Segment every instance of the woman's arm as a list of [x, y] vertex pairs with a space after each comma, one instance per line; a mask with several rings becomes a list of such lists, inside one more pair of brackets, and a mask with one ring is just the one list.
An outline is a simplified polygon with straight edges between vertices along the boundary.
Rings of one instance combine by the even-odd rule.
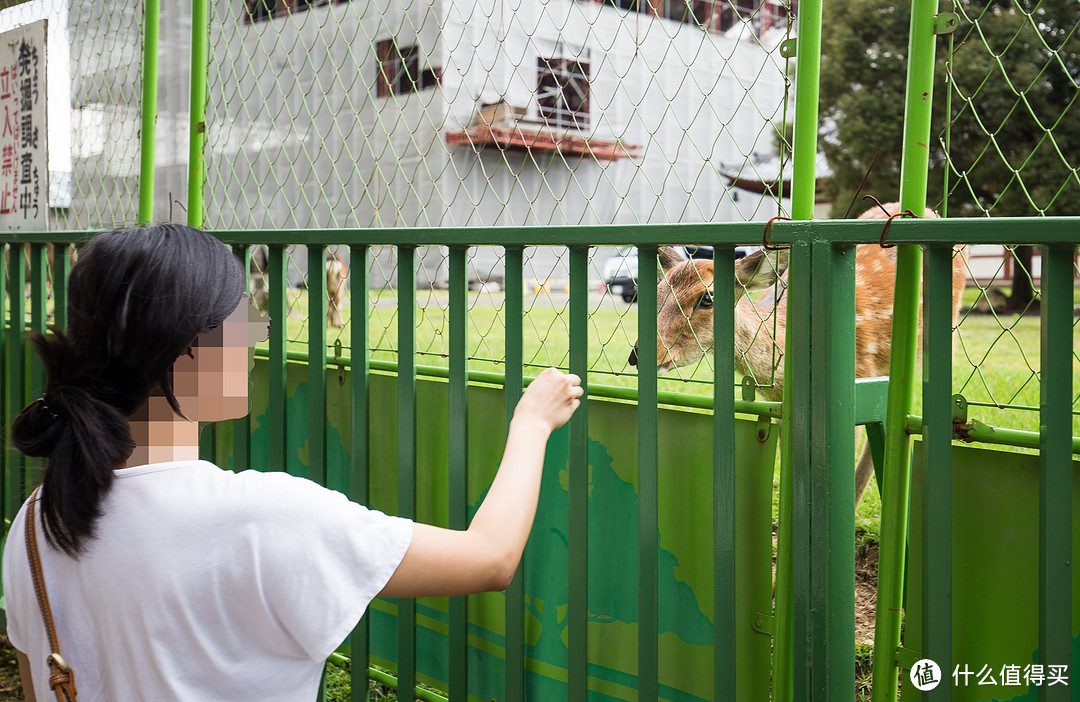
[[35, 702], [36, 699], [32, 682], [31, 666], [27, 656], [20, 651], [16, 650], [16, 655], [21, 683], [26, 702]]
[[402, 561], [380, 595], [393, 597], [451, 596], [506, 589], [517, 568], [534, 519], [537, 506], [547, 439], [552, 432], [566, 422], [578, 406], [583, 392], [579, 378], [548, 368], [532, 383], [519, 401], [512, 420], [502, 461], [489, 491], [466, 531], [457, 531], [416, 523], [411, 543]]

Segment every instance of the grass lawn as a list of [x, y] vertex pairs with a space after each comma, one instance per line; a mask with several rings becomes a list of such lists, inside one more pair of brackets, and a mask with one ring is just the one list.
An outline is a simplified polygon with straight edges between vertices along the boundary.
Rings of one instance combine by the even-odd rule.
[[[1039, 316], [964, 314], [953, 340], [953, 392], [963, 394], [969, 402], [969, 416], [992, 426], [1038, 431], [1038, 413], [1030, 410], [1039, 405], [1040, 325]], [[637, 305], [628, 305], [615, 296], [592, 294], [589, 303], [589, 334], [588, 353], [591, 383], [635, 387], [637, 371], [627, 359], [637, 337]], [[565, 296], [528, 293], [525, 300], [524, 357], [533, 374], [550, 365], [566, 369], [569, 362], [569, 306]], [[505, 346], [504, 299], [500, 293], [470, 293], [467, 327], [467, 342], [470, 370], [501, 372]], [[448, 362], [449, 328], [446, 291], [419, 290], [415, 341], [419, 365], [447, 366]], [[396, 304], [394, 291], [373, 291], [369, 296], [369, 341], [373, 359], [395, 360], [398, 346]], [[709, 353], [696, 365], [675, 370], [659, 379], [659, 390], [711, 396], [713, 372]], [[287, 324], [291, 350], [306, 351], [306, 292], [294, 290]], [[328, 330], [329, 354], [339, 340], [346, 355], [351, 355], [350, 307], [343, 309], [344, 328]], [[1073, 407], [1080, 411], [1080, 358], [1073, 349]], [[1074, 434], [1080, 434], [1080, 418], [1074, 410]], [[913, 413], [920, 414], [921, 398], [917, 394]], [[733, 387], [742, 379], [732, 377]], [[976, 290], [965, 295], [974, 299]]]

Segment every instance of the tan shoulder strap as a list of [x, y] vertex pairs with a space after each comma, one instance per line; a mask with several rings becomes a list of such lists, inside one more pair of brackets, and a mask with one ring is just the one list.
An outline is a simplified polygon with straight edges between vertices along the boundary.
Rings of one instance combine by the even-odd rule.
[[47, 657], [50, 671], [49, 686], [56, 694], [58, 702], [75, 702], [77, 694], [74, 679], [74, 673], [61, 656], [58, 639], [42, 571], [40, 557], [37, 544], [35, 507], [40, 487], [34, 490], [28, 503], [25, 526], [26, 546], [36, 595], [52, 653]]

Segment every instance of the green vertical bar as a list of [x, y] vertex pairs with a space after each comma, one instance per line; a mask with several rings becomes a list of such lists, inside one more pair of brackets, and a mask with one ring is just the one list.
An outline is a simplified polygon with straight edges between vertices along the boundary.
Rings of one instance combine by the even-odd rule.
[[[792, 576], [791, 607], [792, 614], [790, 663], [792, 671], [791, 695], [794, 700], [811, 700], [813, 631], [810, 615], [812, 602], [811, 581], [813, 563], [811, 559], [811, 438], [811, 427], [814, 420], [811, 407], [811, 327], [810, 323], [811, 277], [811, 248], [808, 242], [799, 242], [791, 246], [787, 296], [789, 303], [786, 332], [787, 361], [784, 390], [791, 393], [790, 412], [784, 410], [791, 438], [791, 458], [790, 469], [791, 495], [790, 543]], [[781, 653], [778, 646], [778, 660]]]
[[143, 73], [143, 87], [141, 109], [140, 155], [139, 210], [138, 216], [140, 225], [148, 225], [153, 219], [155, 130], [157, 113], [159, 24], [160, 18], [160, 0], [144, 0], [144, 40], [142, 69]]
[[[587, 402], [583, 402], [569, 422], [569, 454], [568, 595], [568, 702], [585, 702], [588, 695], [588, 441]], [[569, 355], [570, 371], [581, 378], [583, 388], [587, 387], [588, 297], [588, 247], [572, 246], [569, 255], [570, 293]]]
[[[233, 469], [237, 471], [244, 470], [250, 467], [251, 425], [250, 412], [232, 421], [233, 435], [232, 460]], [[249, 291], [248, 274], [250, 263], [249, 248], [236, 245], [233, 250], [241, 264], [245, 273], [245, 292]]]
[[204, 217], [203, 190], [205, 170], [205, 164], [203, 152], [206, 128], [209, 10], [209, 0], [192, 0], [191, 71], [189, 134], [188, 198], [188, 225], [202, 229]]
[[326, 253], [324, 247], [317, 245], [307, 245], [308, 271], [308, 433], [309, 457], [306, 477], [321, 484], [326, 485], [326, 363], [327, 347], [326, 336], [327, 310]]
[[[506, 332], [505, 347], [505, 425], [508, 432], [517, 402], [521, 395], [523, 383], [523, 246], [505, 246], [504, 283]], [[527, 559], [523, 558], [516, 574], [506, 591], [505, 674], [506, 686], [505, 697], [508, 702], [525, 702], [525, 685], [524, 662], [525, 657], [524, 612], [524, 564]]]
[[[910, 437], [904, 428], [913, 403], [916, 380], [915, 372], [922, 249], [917, 246], [898, 246], [894, 302], [889, 394], [886, 416], [886, 440], [882, 490], [881, 535], [875, 633], [875, 655], [873, 666], [873, 702], [893, 702], [897, 696], [897, 686], [891, 683], [898, 675], [894, 652], [900, 644], [901, 619], [910, 486]], [[912, 0], [905, 107], [900, 199], [901, 207], [921, 216], [925, 207], [933, 90], [936, 43], [933, 24], [938, 0]]]
[[[468, 307], [468, 290], [466, 264], [467, 246], [451, 246], [449, 252], [449, 435], [448, 439], [449, 461], [448, 469], [449, 485], [449, 528], [462, 531], [468, 527], [467, 501], [468, 416], [467, 411], [467, 366], [466, 327]], [[449, 676], [448, 697], [453, 700], [466, 700], [468, 692], [468, 597], [453, 597], [449, 603]]]
[[286, 253], [284, 245], [269, 245], [268, 250], [268, 277], [271, 326], [268, 370], [269, 380], [268, 433], [269, 440], [267, 469], [273, 471], [284, 471], [287, 467], [287, 444], [286, 421], [287, 388], [286, 367], [287, 323], [287, 302]]
[[[46, 281], [48, 268], [46, 244], [30, 244], [31, 289], [30, 302], [31, 329], [38, 332], [45, 332], [47, 323], [46, 299], [47, 287]], [[29, 353], [29, 376], [28, 399], [42, 396], [45, 389], [45, 371], [40, 359], [36, 353]], [[24, 461], [27, 468], [25, 480], [27, 485], [32, 486], [40, 482], [40, 471], [44, 470], [45, 460], [38, 458], [29, 458]]]
[[[31, 328], [36, 331], [44, 332], [47, 325], [46, 298], [47, 288], [46, 280], [48, 268], [47, 261], [47, 252], [45, 244], [30, 244], [30, 263], [31, 285], [30, 304]], [[30, 385], [29, 392], [32, 397], [39, 397], [44, 392], [44, 370], [37, 354], [30, 354]]]
[[71, 266], [71, 248], [69, 244], [58, 243], [54, 245], [52, 265], [52, 287], [54, 304], [53, 323], [57, 328], [66, 329], [67, 323], [67, 289]]
[[[398, 515], [407, 518], [415, 518], [416, 464], [416, 410], [415, 337], [416, 275], [416, 246], [398, 246], [398, 253], [398, 437]], [[415, 624], [416, 618], [415, 600], [402, 598], [398, 600], [398, 667], [397, 672], [399, 688], [409, 690], [415, 686], [416, 642]]]
[[[638, 363], [638, 400], [637, 409], [638, 431], [638, 693], [640, 699], [658, 699], [658, 645], [659, 627], [658, 556], [659, 552], [658, 525], [657, 369], [654, 363]], [[638, 343], [644, 358], [650, 358], [657, 345], [657, 317], [651, 313], [657, 306], [657, 246], [638, 245]]]
[[812, 645], [810, 652], [811, 699], [824, 702], [850, 696], [854, 687], [854, 538], [854, 440], [855, 320], [854, 247], [838, 248], [823, 240], [812, 244], [811, 342], [810, 421], [811, 452], [809, 468], [811, 525], [810, 618]]
[[[1072, 499], [1073, 493], [1072, 449], [1072, 359], [1075, 349], [1073, 345], [1073, 245], [1055, 245], [1042, 248], [1040, 416], [1039, 609], [1039, 662], [1045, 665], [1072, 666], [1066, 670], [1076, 671], [1075, 661], [1071, 661], [1073, 621], [1071, 596], [1073, 580], [1071, 564], [1073, 531]], [[1039, 691], [1039, 702], [1063, 702], [1072, 699], [1070, 690], [1064, 686], [1044, 686]]]
[[[923, 387], [923, 457], [922, 602], [923, 639], [921, 643], [922, 656], [937, 663], [946, 679], [952, 671], [952, 622], [951, 599], [952, 569], [952, 407], [951, 384], [952, 326], [952, 247], [945, 245], [929, 247], [924, 258]], [[944, 702], [950, 698], [951, 685], [942, 684], [925, 694], [928, 702]]]
[[[783, 404], [784, 411], [781, 435], [780, 516], [778, 534], [774, 699], [783, 702], [793, 699], [795, 681], [793, 677], [795, 622], [794, 579], [796, 570], [793, 560], [798, 552], [792, 527], [795, 516], [792, 509], [793, 477], [792, 387], [789, 381], [797, 373], [789, 324], [785, 340]], [[816, 166], [820, 81], [820, 60], [822, 36], [822, 0], [803, 1], [799, 6], [795, 79], [795, 113], [793, 139], [792, 218], [804, 220], [812, 219], [816, 194]], [[791, 268], [796, 269], [799, 265], [792, 261]], [[809, 251], [805, 261], [809, 264]]]
[[[10, 473], [11, 463], [16, 453], [10, 442], [9, 428], [14, 418], [8, 399], [13, 376], [9, 365], [11, 358], [7, 343], [0, 343], [0, 382], [2, 382], [2, 395], [0, 395], [0, 421], [2, 419], [3, 455], [0, 459], [0, 468], [4, 472], [0, 479], [0, 508], [5, 519], [13, 519], [18, 508], [18, 504], [12, 509], [11, 503], [13, 499], [8, 488], [8, 477]], [[8, 308], [8, 267], [0, 262], [0, 317]], [[0, 243], [0, 252], [12, 257], [16, 255], [17, 247]]]
[[[24, 260], [24, 245], [12, 244], [9, 250], [8, 273], [9, 307], [7, 353], [7, 417], [12, 420], [26, 404], [25, 349], [26, 276]], [[18, 451], [10, 450], [5, 452], [5, 484], [8, 515], [14, 516], [21, 505], [25, 489], [24, 478], [25, 459]], [[5, 426], [5, 434], [8, 438], [8, 447], [12, 447], [9, 422]]]
[[[341, 489], [354, 501], [364, 505], [368, 505], [368, 449], [369, 443], [368, 404], [369, 400], [368, 305], [369, 276], [368, 271], [368, 247], [364, 245], [350, 246], [350, 321], [351, 345], [350, 388], [351, 444], [349, 480], [347, 484], [336, 488]], [[366, 613], [350, 635], [351, 669], [351, 702], [368, 702], [369, 634], [369, 619]]]
[[[714, 383], [713, 460], [714, 514], [714, 700], [737, 700], [736, 687], [736, 598], [734, 574], [736, 570], [735, 533], [735, 460], [734, 389], [729, 383], [718, 381]], [[717, 244], [714, 248], [714, 280], [723, 282], [714, 286], [713, 297], [714, 340], [732, 340], [734, 332], [734, 286], [727, 283], [734, 280], [734, 248]], [[714, 342], [714, 369], [717, 378], [726, 378], [727, 369], [735, 368], [734, 343]]]

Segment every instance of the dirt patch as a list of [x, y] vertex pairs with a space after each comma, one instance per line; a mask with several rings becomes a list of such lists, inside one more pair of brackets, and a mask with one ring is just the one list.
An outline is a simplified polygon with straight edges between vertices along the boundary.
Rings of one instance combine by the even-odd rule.
[[878, 573], [878, 560], [879, 548], [877, 543], [861, 546], [856, 553], [855, 586], [855, 644], [873, 644], [876, 606], [876, 592]]

